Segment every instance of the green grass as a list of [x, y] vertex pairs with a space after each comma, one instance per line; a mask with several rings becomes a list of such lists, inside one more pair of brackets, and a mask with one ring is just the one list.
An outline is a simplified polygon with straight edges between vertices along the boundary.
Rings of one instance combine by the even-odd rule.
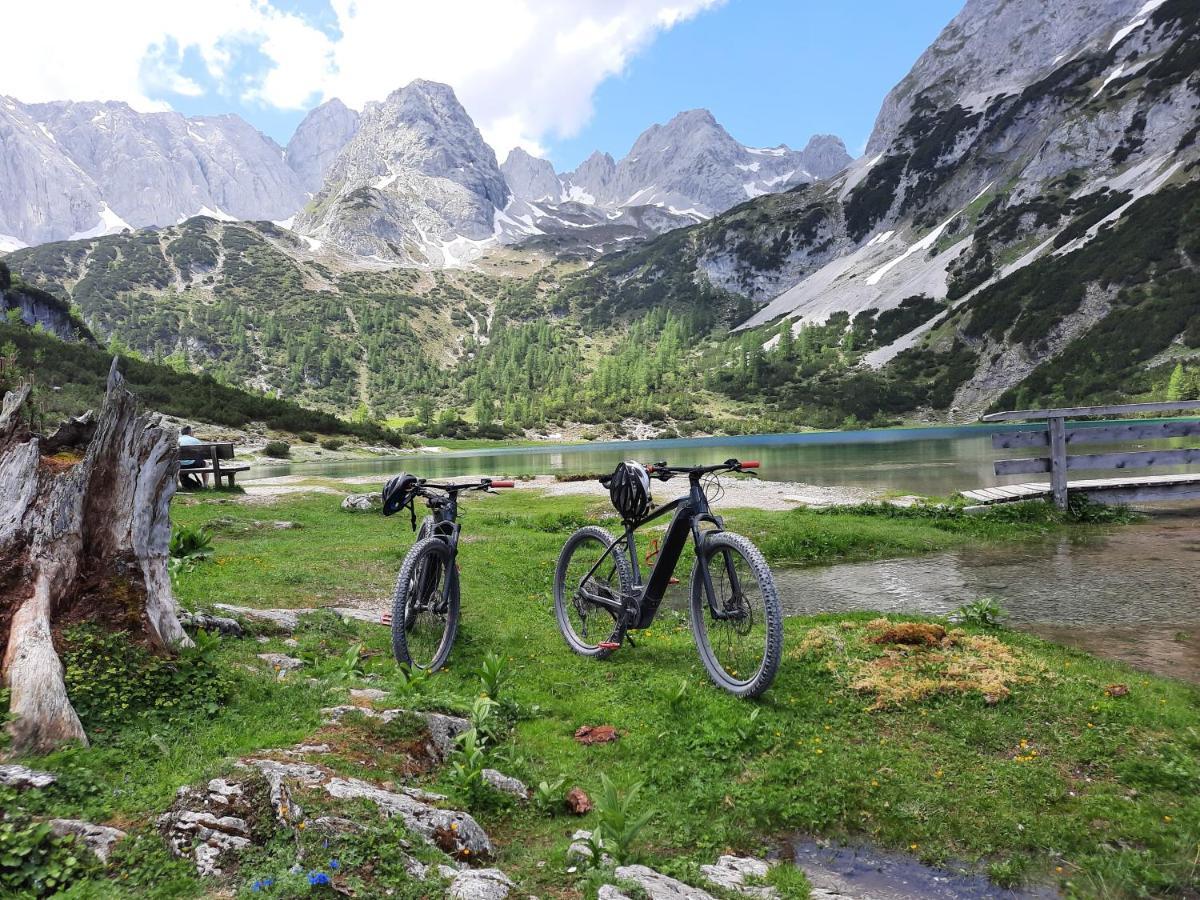
[[[1200, 840], [1200, 695], [1193, 686], [1147, 675], [1012, 631], [998, 636], [1036, 675], [994, 706], [976, 693], [947, 693], [878, 711], [830, 656], [798, 651], [811, 629], [845, 620], [863, 624], [870, 614], [787, 620], [785, 659], [775, 686], [759, 703], [738, 701], [709, 686], [684, 619], [670, 612], [604, 664], [571, 655], [554, 626], [550, 595], [554, 559], [571, 528], [604, 512], [599, 502], [516, 493], [465, 501], [461, 553], [463, 622], [448, 670], [396, 704], [466, 708], [481, 687], [476, 671], [489, 651], [502, 654], [514, 673], [502, 701], [518, 716], [488, 763], [534, 784], [560, 776], [597, 796], [602, 771], [620, 785], [644, 783], [641, 805], [656, 812], [636, 849], [649, 864], [697, 884], [698, 866], [729, 850], [757, 853], [778, 849], [793, 832], [875, 842], [933, 863], [962, 860], [1007, 883], [1050, 880], [1076, 896], [1183, 896], [1200, 888], [1195, 861]], [[399, 690], [384, 628], [316, 619], [298, 634], [300, 648], [228, 640], [216, 653], [237, 683], [231, 700], [215, 714], [186, 716], [168, 725], [132, 722], [115, 734], [97, 735], [97, 746], [37, 761], [66, 775], [40, 811], [133, 823], [164, 809], [180, 784], [219, 774], [238, 755], [297, 742], [318, 728], [319, 708], [344, 695], [295, 680], [278, 682], [240, 667], [265, 649], [321, 660], [361, 641], [385, 687]], [[336, 497], [318, 494], [261, 505], [195, 498], [173, 510], [175, 524], [208, 525], [214, 533], [215, 557], [181, 578], [179, 593], [189, 608], [220, 601], [263, 606], [315, 606], [354, 597], [384, 598], [411, 537], [404, 522], [339, 510]], [[732, 510], [728, 524], [756, 537], [776, 562], [866, 558], [1025, 538], [1072, 526], [1040, 511], [974, 519], [925, 511], [888, 513], [872, 507], [855, 511], [769, 513]], [[593, 817], [548, 816], [509, 804], [483, 802], [472, 809], [500, 849], [497, 862], [528, 894], [589, 897], [599, 882], [590, 876], [565, 874], [568, 837]], [[336, 763], [352, 774], [394, 779], [388, 758], [361, 753]], [[622, 734], [616, 743], [583, 747], [572, 736], [583, 724], [613, 724]], [[183, 877], [181, 889], [141, 887], [140, 895], [183, 896], [194, 882]], [[444, 771], [429, 777], [436, 790], [456, 791]], [[791, 895], [803, 896], [803, 880], [778, 876]], [[271, 521], [297, 521], [299, 530], [274, 530]], [[1106, 687], [1128, 684], [1128, 696], [1111, 696]], [[153, 865], [168, 865], [162, 853], [149, 855]]]

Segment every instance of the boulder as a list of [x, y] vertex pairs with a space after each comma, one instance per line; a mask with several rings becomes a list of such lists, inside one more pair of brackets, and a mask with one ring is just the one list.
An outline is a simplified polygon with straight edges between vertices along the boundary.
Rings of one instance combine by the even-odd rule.
[[341, 508], [345, 510], [361, 512], [370, 511], [382, 503], [380, 495], [373, 493], [369, 494], [351, 494], [344, 497], [341, 503]]
[[642, 865], [619, 866], [615, 871], [617, 879], [637, 884], [651, 900], [716, 900], [713, 896], [705, 891], [691, 886]]
[[81, 842], [102, 862], [107, 862], [113, 846], [121, 839], [126, 836], [126, 832], [115, 828], [72, 819], [53, 819], [49, 823], [54, 834], [61, 836], [74, 836]]
[[597, 895], [598, 900], [633, 900], [629, 896], [623, 893], [613, 885], [604, 885], [599, 888]]
[[526, 785], [518, 779], [504, 774], [494, 769], [486, 768], [482, 770], [482, 778], [495, 790], [512, 795], [523, 801], [527, 801], [529, 797], [529, 791]]
[[215, 603], [215, 608], [232, 614], [239, 617], [266, 622], [284, 631], [293, 631], [298, 627], [299, 615], [312, 610], [300, 609], [262, 609], [243, 607], [220, 603]]
[[199, 630], [231, 637], [244, 637], [244, 631], [240, 623], [233, 618], [211, 615], [203, 613], [181, 613], [180, 621], [185, 630]]
[[277, 674], [278, 678], [283, 679], [291, 672], [305, 666], [305, 661], [280, 653], [259, 653], [258, 658], [268, 664]]
[[252, 822], [263, 812], [253, 802], [245, 783], [212, 778], [204, 787], [186, 786], [180, 789], [171, 809], [159, 816], [157, 822], [160, 831], [174, 855], [193, 860], [199, 875], [203, 877], [224, 875], [229, 859], [253, 844]]
[[492, 868], [459, 871], [453, 878], [447, 892], [447, 896], [456, 900], [504, 900], [515, 886], [511, 880], [500, 870]]
[[336, 799], [362, 799], [370, 802], [389, 815], [400, 816], [408, 829], [449, 854], [467, 859], [486, 857], [492, 853], [492, 845], [486, 833], [468, 813], [435, 806], [446, 801], [446, 796], [404, 786], [393, 791], [360, 779], [338, 777], [323, 767], [307, 763], [286, 762], [262, 758], [250, 758], [239, 761], [240, 766], [259, 770], [270, 786], [272, 802], [278, 812], [281, 808], [288, 811], [280, 817], [298, 818], [298, 808], [291, 804], [287, 783], [291, 781], [309, 789], [321, 789]]
[[722, 855], [715, 865], [701, 865], [701, 872], [708, 881], [717, 887], [766, 900], [778, 897], [778, 893], [773, 887], [762, 885], [747, 885], [748, 880], [765, 878], [770, 868], [767, 862], [753, 858]]
[[0, 785], [19, 789], [38, 788], [44, 788], [56, 782], [58, 778], [49, 772], [37, 771], [21, 765], [8, 764], [0, 766]]

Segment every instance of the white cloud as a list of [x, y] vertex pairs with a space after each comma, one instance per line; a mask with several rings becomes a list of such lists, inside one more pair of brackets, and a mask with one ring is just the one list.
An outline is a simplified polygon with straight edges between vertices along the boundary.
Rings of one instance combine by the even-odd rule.
[[[119, 99], [142, 109], [162, 108], [152, 97], [168, 91], [192, 97], [212, 88], [180, 70], [185, 54], [198, 59], [219, 93], [281, 109], [303, 109], [324, 98], [339, 97], [354, 108], [383, 97], [417, 77], [449, 83], [501, 158], [515, 144], [539, 152], [545, 139], [575, 134], [591, 117], [593, 92], [603, 80], [621, 72], [632, 57], [659, 33], [724, 0], [461, 0], [453, 4], [387, 0], [331, 0], [341, 37], [333, 38], [298, 15], [281, 11], [264, 0], [210, 0], [188, 3], [153, 0], [123, 0], [118, 4], [82, 3], [72, 0], [42, 0], [5, 9], [5, 31], [16, 38], [7, 42], [0, 91], [26, 101]], [[245, 49], [252, 49], [268, 62], [250, 77], [236, 69]]]

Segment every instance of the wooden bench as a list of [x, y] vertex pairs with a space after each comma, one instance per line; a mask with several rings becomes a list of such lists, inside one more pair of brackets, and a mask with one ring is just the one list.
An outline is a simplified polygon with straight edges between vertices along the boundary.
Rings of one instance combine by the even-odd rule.
[[1200, 436], [1200, 421], [1194, 419], [1106, 422], [1078, 422], [1068, 427], [1068, 419], [1119, 417], [1124, 419], [1149, 413], [1200, 411], [1200, 400], [1003, 412], [984, 415], [980, 420], [987, 423], [1045, 421], [1045, 428], [994, 433], [991, 437], [993, 449], [1046, 449], [1049, 455], [999, 460], [993, 465], [996, 476], [1049, 473], [1049, 482], [1034, 482], [962, 491], [961, 495], [981, 505], [1051, 497], [1059, 508], [1067, 508], [1069, 493], [1080, 493], [1096, 501], [1114, 504], [1200, 498], [1200, 474], [1150, 475], [1068, 481], [1069, 471], [1130, 470], [1157, 467], [1180, 467], [1200, 463], [1200, 448], [1189, 448], [1070, 454], [1067, 449], [1082, 445], [1106, 445]]
[[[229, 487], [233, 487], [236, 474], [247, 471], [251, 465], [247, 463], [223, 462], [234, 459], [234, 447], [233, 443], [215, 442], [183, 445], [179, 446], [180, 472], [180, 480], [186, 472], [201, 476], [202, 482], [207, 486], [209, 476], [213, 476], [214, 486], [220, 486], [221, 479], [225, 478]], [[186, 466], [182, 464], [189, 461], [200, 461], [201, 465]]]

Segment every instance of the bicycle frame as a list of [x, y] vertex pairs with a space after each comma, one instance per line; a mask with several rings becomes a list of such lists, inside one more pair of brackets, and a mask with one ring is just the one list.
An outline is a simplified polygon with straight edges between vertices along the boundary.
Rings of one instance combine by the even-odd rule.
[[[615, 548], [623, 544], [631, 561], [635, 585], [635, 596], [622, 598], [620, 602], [585, 592], [585, 598], [590, 602], [608, 609], [618, 615], [624, 615], [631, 610], [636, 613], [636, 621], [628, 627], [636, 629], [647, 629], [654, 621], [682, 552], [690, 536], [699, 555], [704, 535], [701, 525], [706, 522], [714, 525], [716, 531], [724, 531], [723, 519], [712, 513], [698, 475], [689, 475], [689, 493], [657, 508], [640, 521], [625, 524], [624, 533], [600, 557], [581, 581], [581, 585], [591, 578]], [[673, 515], [655, 561], [650, 570], [648, 580], [643, 584], [634, 533], [644, 525], [673, 511]], [[700, 572], [710, 611], [715, 619], [728, 619], [733, 615], [717, 608], [715, 592], [708, 566], [700, 566]], [[736, 591], [737, 577], [728, 555], [725, 560], [730, 580]]]
[[453, 554], [456, 555], [461, 526], [457, 522], [458, 509], [457, 496], [458, 491], [448, 491], [445, 496], [439, 495], [426, 495], [426, 504], [433, 514], [434, 523], [431, 536], [436, 536], [448, 543]]

